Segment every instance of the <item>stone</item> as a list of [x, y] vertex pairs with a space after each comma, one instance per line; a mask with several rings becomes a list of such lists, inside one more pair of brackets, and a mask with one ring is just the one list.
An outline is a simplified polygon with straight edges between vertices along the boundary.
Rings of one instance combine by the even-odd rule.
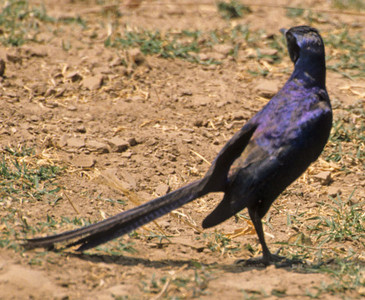
[[77, 111], [77, 107], [72, 105], [71, 105], [66, 108], [70, 111]]
[[278, 82], [274, 80], [262, 80], [256, 85], [255, 89], [258, 93], [261, 96], [267, 98], [271, 98], [278, 92], [279, 88], [279, 82]]
[[341, 194], [341, 189], [338, 187], [334, 186], [330, 186], [329, 188], [328, 186], [327, 192], [329, 196], [334, 197], [338, 194]]
[[193, 94], [193, 92], [191, 90], [187, 89], [186, 89], [182, 91], [180, 96], [192, 96]]
[[5, 71], [6, 67], [5, 61], [2, 59], [0, 59], [0, 75], [1, 77], [4, 76]]
[[96, 160], [94, 157], [87, 155], [81, 155], [74, 157], [71, 162], [74, 166], [84, 168], [90, 168], [94, 166], [96, 162]]
[[203, 120], [202, 119], [198, 119], [194, 121], [193, 125], [197, 127], [202, 127], [203, 125]]
[[7, 60], [12, 63], [20, 63], [21, 65], [22, 61], [22, 57], [18, 54], [14, 53], [15, 54], [7, 53], [6, 56]]
[[132, 147], [138, 144], [137, 140], [133, 137], [131, 138], [129, 138], [128, 141], [129, 145]]
[[104, 78], [102, 75], [97, 75], [95, 76], [87, 77], [83, 79], [82, 84], [83, 87], [89, 90], [96, 90], [100, 88], [103, 84]]
[[322, 185], [327, 185], [332, 181], [331, 177], [331, 173], [328, 171], [324, 171], [319, 173], [315, 175], [314, 174], [314, 178], [318, 179], [320, 181]]
[[59, 140], [57, 144], [58, 144], [58, 146], [62, 148], [66, 146], [67, 145], [67, 141], [70, 137], [67, 135], [62, 135]]
[[128, 54], [130, 61], [138, 66], [143, 64], [145, 61], [145, 57], [144, 55], [139, 48], [133, 48], [128, 51]]
[[227, 100], [223, 100], [216, 102], [216, 104], [217, 108], [220, 108], [231, 103], [231, 101]]
[[135, 178], [128, 172], [126, 171], [121, 170], [120, 173], [123, 179], [123, 184], [128, 190], [132, 190], [136, 189], [137, 185]]
[[225, 56], [229, 55], [233, 50], [232, 46], [231, 45], [221, 44], [217, 44], [213, 46], [213, 49], [214, 51], [219, 53]]
[[122, 58], [118, 57], [114, 58], [110, 63], [109, 66], [114, 67], [123, 65], [123, 63], [124, 63]]
[[170, 188], [167, 184], [161, 183], [157, 186], [155, 191], [158, 196], [162, 196], [168, 193], [170, 189]]
[[67, 79], [71, 79], [72, 82], [75, 82], [80, 81], [84, 78], [76, 71], [74, 72], [72, 72], [67, 75]]
[[49, 108], [55, 108], [59, 106], [60, 105], [56, 102], [52, 101], [46, 101], [45, 106]]
[[266, 49], [260, 49], [260, 54], [263, 55], [272, 56], [277, 54], [278, 52], [278, 50], [276, 49], [268, 48]]
[[44, 47], [46, 46], [40, 45], [32, 45], [32, 47], [23, 46], [23, 48], [22, 48], [24, 52], [27, 57], [44, 57], [48, 56], [47, 50], [48, 49]]
[[207, 97], [202, 96], [198, 95], [200, 96], [193, 97], [192, 102], [194, 106], [206, 106], [210, 104], [211, 102], [211, 100]]
[[129, 146], [129, 143], [123, 139], [119, 137], [114, 137], [106, 142], [111, 146], [113, 152], [117, 152], [119, 153], [123, 152], [127, 150]]
[[77, 132], [82, 133], [86, 133], [86, 127], [85, 126], [81, 124], [82, 125], [77, 126], [75, 130]]
[[209, 58], [207, 54], [201, 53], [199, 54], [199, 58], [201, 61], [205, 61], [209, 60]]
[[236, 121], [238, 121], [242, 120], [247, 119], [247, 115], [244, 113], [240, 111], [235, 111], [230, 115], [232, 115], [232, 119]]
[[86, 146], [87, 147], [89, 151], [93, 152], [104, 153], [109, 153], [110, 151], [110, 147], [105, 143], [100, 142], [93, 140], [89, 141], [87, 141]]
[[72, 137], [66, 140], [68, 141], [66, 142], [67, 146], [74, 148], [80, 148], [85, 147], [85, 139], [83, 138], [76, 137]]

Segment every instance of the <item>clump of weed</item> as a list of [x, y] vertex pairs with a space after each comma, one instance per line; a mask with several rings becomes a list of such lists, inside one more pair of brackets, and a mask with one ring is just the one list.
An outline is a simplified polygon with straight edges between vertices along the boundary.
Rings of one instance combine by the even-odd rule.
[[249, 13], [251, 12], [250, 8], [235, 0], [231, 0], [230, 2], [226, 2], [222, 1], [218, 2], [217, 5], [218, 10], [223, 18], [227, 19], [242, 18], [245, 13]]

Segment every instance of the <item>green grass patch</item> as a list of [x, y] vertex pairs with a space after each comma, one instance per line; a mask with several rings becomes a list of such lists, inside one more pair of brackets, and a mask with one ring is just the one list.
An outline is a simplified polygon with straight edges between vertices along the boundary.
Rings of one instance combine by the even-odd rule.
[[46, 164], [44, 165], [37, 165], [36, 158], [32, 149], [31, 148], [23, 147], [16, 149], [7, 147], [2, 151], [0, 153], [0, 188], [1, 202], [8, 200], [20, 202], [44, 199], [44, 196], [56, 202], [57, 194], [61, 189], [54, 180], [62, 170], [59, 166]]
[[173, 299], [198, 298], [208, 294], [206, 290], [210, 281], [214, 278], [211, 271], [198, 263], [190, 262], [194, 265], [191, 270], [182, 274], [171, 275], [169, 274], [158, 277], [154, 273], [150, 279], [141, 280], [140, 288], [143, 293], [153, 295], [160, 294], [165, 299]]
[[363, 212], [364, 203], [352, 203], [351, 199], [356, 191], [354, 190], [346, 201], [343, 200], [339, 194], [335, 197], [330, 197], [331, 202], [325, 205], [326, 211], [331, 213], [328, 215], [320, 215], [311, 219], [318, 221], [314, 226], [308, 226], [308, 230], [316, 237], [319, 248], [320, 247], [325, 244], [334, 241], [334, 242], [351, 241], [357, 241], [361, 243], [364, 248], [365, 246], [365, 215]]
[[45, 6], [33, 7], [29, 5], [28, 1], [16, 0], [5, 1], [3, 7], [1, 8], [0, 17], [0, 26], [2, 30], [2, 34], [0, 36], [0, 42], [5, 45], [14, 46], [20, 46], [29, 41], [36, 41], [36, 35], [40, 33], [39, 22], [54, 22], [54, 19], [48, 16], [44, 7]]
[[325, 149], [325, 159], [328, 161], [332, 161], [337, 163], [341, 166], [342, 170], [348, 170], [351, 165], [365, 166], [364, 162], [365, 160], [365, 123], [363, 117], [365, 113], [360, 100], [358, 103], [350, 107], [342, 109], [340, 115], [335, 115], [335, 119], [333, 123], [333, 127], [331, 133], [328, 144]]
[[362, 35], [358, 33], [356, 34], [350, 34], [350, 31], [346, 28], [341, 31], [334, 34], [331, 34], [324, 36], [324, 41], [327, 49], [326, 54], [327, 64], [327, 68], [330, 70], [335, 71], [350, 79], [358, 77], [363, 77], [365, 74], [365, 53], [364, 40]]
[[304, 15], [305, 10], [301, 8], [287, 8], [286, 11], [286, 15], [291, 18], [296, 18], [300, 17]]
[[183, 31], [179, 33], [167, 33], [163, 34], [159, 31], [151, 31], [143, 30], [139, 32], [127, 31], [123, 35], [113, 38], [109, 37], [105, 42], [105, 46], [128, 48], [139, 48], [145, 55], [157, 55], [163, 58], [174, 58], [183, 59], [191, 62], [200, 63], [215, 63], [214, 59], [206, 62], [201, 61], [197, 53], [199, 53], [202, 46], [198, 41], [201, 34], [199, 31]]
[[222, 254], [223, 255], [227, 254], [229, 255], [233, 255], [241, 251], [241, 243], [237, 241], [233, 240], [224, 234], [217, 231], [213, 233], [203, 233], [203, 239], [206, 239], [206, 246], [210, 251], [214, 252], [218, 252]]
[[337, 8], [342, 9], [347, 9], [356, 10], [358, 11], [365, 10], [365, 2], [362, 0], [332, 0], [332, 5]]
[[230, 2], [220, 1], [217, 3], [217, 7], [219, 12], [224, 19], [227, 19], [242, 18], [244, 14], [249, 13], [251, 12], [250, 8], [244, 5], [240, 2], [235, 0], [231, 0]]
[[[145, 55], [157, 55], [163, 58], [182, 59], [192, 62], [206, 64], [221, 63], [213, 59], [204, 61], [199, 58], [199, 53], [211, 51], [213, 46], [219, 44], [225, 44], [232, 45], [232, 56], [236, 58], [239, 49], [250, 48], [255, 49], [256, 54], [251, 57], [259, 61], [265, 60], [272, 64], [280, 63], [287, 54], [285, 41], [281, 33], [271, 35], [267, 35], [262, 31], [252, 31], [246, 26], [238, 25], [230, 29], [227, 28], [208, 32], [194, 31], [169, 32], [163, 33], [159, 31], [149, 31], [145, 30], [135, 31], [127, 31], [115, 37], [109, 37], [105, 42], [105, 46], [119, 47], [124, 48], [139, 48]], [[327, 69], [338, 72], [345, 77], [354, 78], [364, 76], [365, 72], [365, 59], [364, 40], [360, 34], [350, 34], [348, 29], [345, 29], [340, 32], [335, 34], [324, 35], [324, 39], [327, 51]], [[250, 75], [266, 76], [270, 70], [258, 69], [249, 71]], [[264, 51], [269, 49], [272, 51]]]
[[[236, 59], [240, 48], [255, 48], [256, 54], [252, 58], [269, 60], [272, 63], [277, 63], [281, 61], [284, 51], [286, 48], [282, 35], [274, 35], [267, 37], [262, 37], [266, 35], [261, 31], [252, 31], [246, 26], [238, 25], [231, 29], [227, 28], [208, 32], [194, 31], [169, 32], [163, 33], [159, 31], [149, 31], [145, 30], [135, 31], [127, 31], [114, 37], [110, 36], [105, 42], [105, 46], [110, 47], [119, 47], [124, 49], [133, 48], [139, 48], [144, 55], [156, 55], [162, 58], [171, 59], [182, 59], [190, 62], [202, 64], [218, 64], [222, 62], [215, 59], [210, 58], [202, 60], [199, 55], [201, 53], [212, 52], [215, 45], [222, 44], [226, 44], [232, 46], [232, 51], [228, 54]], [[271, 54], [267, 54], [259, 50], [262, 48], [270, 48], [276, 50]]]
[[[356, 299], [360, 297], [359, 293], [361, 289], [365, 288], [365, 276], [364, 278], [365, 265], [363, 262], [355, 261], [351, 261], [344, 259], [335, 259], [332, 263], [324, 264], [313, 268], [309, 268], [308, 271], [312, 272], [329, 274], [333, 280], [331, 283], [323, 283], [317, 287], [317, 292], [315, 293], [307, 294], [312, 298], [321, 299], [321, 295], [329, 294], [336, 295], [342, 294], [343, 299]], [[344, 295], [348, 295], [351, 297], [348, 298]]]
[[[0, 215], [2, 229], [0, 236], [0, 247], [19, 249], [19, 245], [16, 241], [20, 235], [26, 232], [40, 232], [35, 228], [30, 228], [27, 223], [27, 219], [23, 215], [24, 205], [27, 203], [34, 203], [40, 201], [48, 203], [56, 203], [60, 197], [59, 193], [62, 187], [57, 183], [57, 177], [62, 173], [63, 168], [51, 163], [46, 163], [39, 158], [35, 153], [34, 149], [24, 146], [19, 147], [8, 147], [0, 151], [0, 204], [2, 207], [2, 212]], [[47, 226], [52, 226], [52, 219], [47, 220]]]
[[51, 30], [53, 29], [41, 25], [47, 25], [51, 24], [56, 25], [59, 23], [70, 25], [77, 24], [83, 28], [87, 27], [86, 22], [80, 17], [69, 17], [58, 19], [56, 19], [48, 15], [44, 5], [30, 5], [28, 0], [11, 0], [7, 1], [3, 1], [0, 7], [0, 26], [1, 30], [0, 37], [0, 43], [6, 46], [20, 46], [29, 42], [37, 42], [37, 37], [43, 30]]

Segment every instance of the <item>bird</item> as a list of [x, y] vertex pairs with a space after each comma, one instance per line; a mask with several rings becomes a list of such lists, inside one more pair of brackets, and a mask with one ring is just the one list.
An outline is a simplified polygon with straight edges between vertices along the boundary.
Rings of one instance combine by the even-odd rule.
[[326, 71], [324, 42], [318, 30], [310, 26], [302, 25], [280, 30], [285, 36], [289, 56], [294, 65], [294, 70], [285, 84], [271, 100], [258, 112], [225, 144], [212, 163], [205, 176], [165, 195], [91, 225], [50, 236], [27, 239], [24, 245], [28, 248], [42, 247], [52, 249], [56, 243], [69, 241], [68, 247], [79, 245], [78, 251], [84, 251], [93, 248], [130, 232], [145, 224], [206, 194], [216, 192], [223, 192], [223, 198], [213, 211], [202, 221], [202, 228], [209, 228], [219, 224], [247, 208], [262, 248], [262, 256], [249, 259], [247, 262], [266, 266], [280, 262], [286, 258], [272, 253], [266, 243], [263, 229], [262, 220], [276, 198], [318, 158], [328, 140], [332, 124], [332, 109], [326, 86]]

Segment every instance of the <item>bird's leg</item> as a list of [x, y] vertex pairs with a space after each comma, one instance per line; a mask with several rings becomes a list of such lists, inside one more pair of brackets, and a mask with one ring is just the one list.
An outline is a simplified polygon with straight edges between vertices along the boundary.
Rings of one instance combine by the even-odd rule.
[[235, 263], [241, 264], [242, 262], [246, 265], [253, 265], [262, 264], [266, 266], [267, 266], [274, 263], [279, 262], [285, 259], [285, 257], [280, 256], [276, 254], [272, 254], [267, 246], [266, 242], [265, 241], [262, 223], [261, 219], [258, 215], [257, 209], [253, 208], [254, 209], [249, 209], [249, 214], [251, 219], [253, 223], [257, 234], [261, 245], [263, 254], [262, 257], [259, 257], [246, 260], [240, 260]]

